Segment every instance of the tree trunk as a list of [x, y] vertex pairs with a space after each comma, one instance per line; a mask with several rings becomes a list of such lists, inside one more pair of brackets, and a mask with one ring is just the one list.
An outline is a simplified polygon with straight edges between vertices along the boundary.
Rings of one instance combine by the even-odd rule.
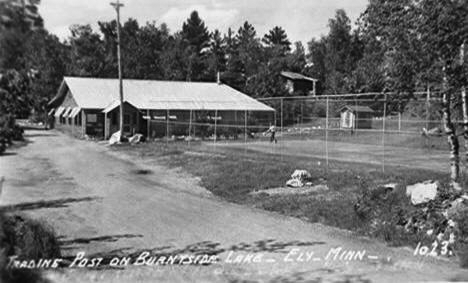
[[[459, 142], [457, 137], [455, 128], [451, 120], [451, 96], [450, 92], [447, 87], [447, 79], [445, 74], [444, 75], [443, 90], [442, 105], [443, 119], [444, 129], [447, 136], [450, 149], [450, 176], [452, 184], [454, 188], [459, 188], [460, 167], [459, 164]], [[445, 68], [443, 72], [445, 73]]]
[[[465, 158], [467, 166], [468, 164], [468, 102], [466, 92], [466, 87], [463, 85], [461, 88], [462, 111], [463, 119], [463, 126], [464, 130], [463, 132], [465, 151]], [[464, 48], [465, 46], [464, 42], [461, 46], [460, 51], [460, 64], [463, 68], [464, 62]]]

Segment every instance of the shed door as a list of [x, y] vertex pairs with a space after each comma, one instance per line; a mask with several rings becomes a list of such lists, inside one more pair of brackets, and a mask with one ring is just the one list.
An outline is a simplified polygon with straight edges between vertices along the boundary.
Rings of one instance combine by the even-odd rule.
[[351, 128], [353, 125], [353, 114], [349, 111], [344, 111], [346, 112], [342, 113], [342, 122], [343, 128]]

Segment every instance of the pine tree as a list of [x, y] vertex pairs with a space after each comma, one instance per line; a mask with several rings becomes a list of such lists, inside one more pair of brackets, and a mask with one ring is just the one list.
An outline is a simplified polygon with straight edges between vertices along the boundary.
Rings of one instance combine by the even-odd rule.
[[266, 34], [264, 36], [263, 41], [267, 46], [272, 47], [278, 47], [285, 53], [291, 50], [291, 42], [289, 41], [285, 30], [278, 26], [276, 26]]

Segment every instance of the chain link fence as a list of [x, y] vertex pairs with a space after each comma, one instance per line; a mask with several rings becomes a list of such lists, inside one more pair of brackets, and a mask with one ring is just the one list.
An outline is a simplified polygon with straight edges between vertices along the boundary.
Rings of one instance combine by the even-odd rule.
[[[409, 99], [397, 95], [380, 93], [320, 96], [284, 97], [273, 97], [258, 99], [263, 103], [273, 108], [275, 112], [229, 111], [218, 110], [181, 112], [168, 110], [164, 113], [153, 113], [150, 123], [154, 139], [169, 141], [182, 140], [191, 145], [198, 142], [215, 147], [243, 148], [261, 153], [314, 158], [323, 160], [329, 168], [340, 162], [360, 162], [373, 165], [385, 171], [386, 166], [402, 166], [445, 171], [448, 167], [448, 146], [442, 123], [441, 102], [439, 93], [422, 92]], [[458, 114], [454, 113], [454, 122], [461, 130], [462, 122]], [[272, 125], [276, 126], [274, 140], [268, 130]], [[462, 142], [460, 150], [464, 150]], [[155, 135], [154, 130], [160, 135]]]

